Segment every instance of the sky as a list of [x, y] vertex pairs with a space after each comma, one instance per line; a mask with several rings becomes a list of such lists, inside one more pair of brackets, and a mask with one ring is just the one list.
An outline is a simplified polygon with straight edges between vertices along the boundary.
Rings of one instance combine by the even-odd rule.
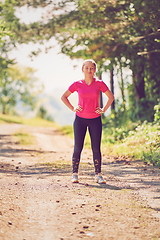
[[[43, 83], [45, 88], [45, 92], [51, 92], [51, 91], [61, 87], [66, 88], [73, 82], [78, 80], [82, 78], [82, 73], [81, 68], [83, 61], [82, 59], [78, 59], [72, 60], [64, 54], [60, 54], [60, 47], [54, 39], [52, 39], [46, 43], [46, 47], [39, 44], [34, 44], [32, 43], [19, 45], [17, 48], [10, 53], [10, 57], [15, 59], [18, 64], [28, 67], [31, 67], [37, 70], [35, 76]], [[27, 23], [33, 22], [41, 18], [44, 11], [43, 9], [31, 10], [30, 8], [22, 7], [16, 14], [21, 20], [21, 22]], [[31, 51], [38, 50], [36, 49], [40, 48], [44, 51], [32, 59], [29, 56]], [[45, 53], [44, 48], [51, 45], [55, 47], [47, 52], [49, 53]]]
[[44, 84], [45, 90], [46, 92], [50, 92], [54, 89], [59, 88], [61, 87], [66, 88], [73, 82], [78, 80], [82, 78], [82, 74], [81, 67], [83, 61], [82, 59], [76, 60], [72, 60], [68, 57], [63, 54], [59, 54], [60, 50], [60, 47], [55, 43], [55, 47], [52, 49], [47, 53], [40, 53], [36, 58], [35, 56], [32, 60], [29, 56], [30, 52], [36, 49], [40, 46], [37, 44], [24, 44], [20, 46], [10, 54], [10, 58], [15, 58], [17, 63], [24, 66], [29, 67], [31, 67], [37, 70], [35, 74], [36, 77]]

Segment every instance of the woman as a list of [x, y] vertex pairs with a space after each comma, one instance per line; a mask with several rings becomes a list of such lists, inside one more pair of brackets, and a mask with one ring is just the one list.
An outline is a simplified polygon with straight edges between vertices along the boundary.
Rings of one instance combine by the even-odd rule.
[[[93, 155], [93, 159], [95, 170], [95, 179], [97, 183], [102, 184], [106, 183], [101, 174], [101, 148], [100, 150], [102, 130], [101, 114], [105, 112], [111, 105], [114, 99], [114, 97], [112, 93], [104, 82], [99, 80], [95, 77], [96, 67], [96, 63], [91, 59], [87, 59], [89, 60], [85, 60], [82, 66], [82, 71], [84, 74], [84, 79], [79, 81], [74, 82], [62, 96], [61, 99], [68, 108], [77, 113], [74, 122], [74, 150], [72, 160], [72, 183], [78, 183], [78, 172], [81, 154], [87, 129], [87, 127], [90, 135], [91, 144]], [[71, 94], [77, 90], [78, 96], [78, 106], [74, 107], [68, 99]], [[108, 98], [108, 99], [104, 107], [100, 109], [100, 94], [101, 90]]]

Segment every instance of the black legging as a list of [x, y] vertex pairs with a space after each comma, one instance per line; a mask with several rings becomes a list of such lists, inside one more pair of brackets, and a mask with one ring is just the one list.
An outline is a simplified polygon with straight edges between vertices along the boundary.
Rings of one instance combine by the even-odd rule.
[[83, 148], [85, 136], [86, 135], [87, 127], [90, 135], [92, 151], [93, 153], [93, 158], [95, 170], [95, 174], [101, 173], [101, 148], [100, 150], [102, 131], [102, 125], [101, 116], [96, 118], [90, 119], [89, 119], [78, 117], [77, 114], [74, 123], [74, 142], [75, 140], [74, 146], [74, 150], [72, 160], [72, 172], [74, 173], [78, 173], [78, 170], [80, 161], [81, 153]]

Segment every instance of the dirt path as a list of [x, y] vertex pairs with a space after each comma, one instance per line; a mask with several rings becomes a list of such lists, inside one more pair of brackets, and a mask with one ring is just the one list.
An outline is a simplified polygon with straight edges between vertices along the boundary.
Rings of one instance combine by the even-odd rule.
[[[134, 240], [138, 239], [147, 240], [151, 239], [156, 240], [160, 239], [160, 177], [159, 173], [160, 169], [151, 167], [140, 162], [119, 158], [103, 156], [103, 173], [108, 183], [101, 186], [94, 182], [94, 171], [92, 161], [92, 155], [90, 150], [84, 150], [80, 167], [80, 184], [71, 184], [71, 167], [70, 162], [73, 146], [73, 140], [62, 135], [54, 129], [39, 127], [33, 127], [16, 124], [9, 125], [0, 125], [0, 240], [75, 240], [80, 239], [103, 240], [113, 239], [118, 240]], [[21, 146], [16, 143], [16, 139], [10, 135], [17, 130], [23, 128], [25, 132], [29, 132], [37, 138], [37, 144], [30, 146]]]

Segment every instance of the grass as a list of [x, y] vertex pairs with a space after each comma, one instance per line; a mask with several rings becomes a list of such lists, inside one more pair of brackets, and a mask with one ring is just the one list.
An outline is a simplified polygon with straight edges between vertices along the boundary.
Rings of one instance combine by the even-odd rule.
[[[26, 125], [37, 126], [48, 127], [59, 128], [59, 127], [56, 123], [39, 118], [36, 118], [28, 119], [17, 116], [8, 115], [4, 114], [0, 114], [0, 124], [10, 124], [12, 123]], [[26, 145], [34, 144], [36, 140], [35, 141], [35, 137], [30, 134], [25, 132], [22, 127], [22, 129], [12, 135], [15, 136], [17, 139], [17, 141], [19, 144]]]
[[133, 130], [128, 132], [128, 136], [120, 140], [117, 140], [113, 143], [107, 141], [107, 137], [106, 133], [105, 136], [103, 140], [103, 147], [105, 150], [105, 152], [114, 155], [130, 157], [135, 159], [139, 159], [157, 166], [160, 166], [160, 138], [159, 125], [157, 124], [144, 122], [143, 124], [139, 125]]
[[[102, 146], [103, 153], [109, 155], [113, 155], [121, 157], [123, 156], [143, 161], [156, 166], [160, 166], [160, 132], [159, 125], [155, 123], [150, 123], [144, 122], [143, 124], [139, 124], [133, 123], [132, 125], [132, 129], [126, 127], [122, 128], [109, 127], [103, 129]], [[65, 126], [60, 129], [63, 133], [73, 137], [73, 131], [72, 126]], [[90, 140], [88, 132], [85, 139], [85, 147], [90, 147]]]
[[30, 119], [24, 118], [17, 116], [8, 115], [4, 114], [0, 114], [0, 124], [9, 123], [22, 124], [34, 126], [50, 127], [54, 127], [59, 128], [59, 126], [54, 122], [53, 122], [39, 118], [34, 118]]
[[0, 124], [6, 123], [4, 124], [8, 123], [12, 123], [23, 124], [23, 119], [19, 117], [15, 116], [6, 115], [4, 114], [0, 114]]
[[69, 136], [73, 138], [73, 127], [69, 125], [64, 126], [60, 127], [60, 131], [64, 134]]
[[[125, 128], [122, 127], [118, 128], [108, 126], [108, 127], [103, 129], [102, 148], [104, 153], [110, 155], [120, 156], [125, 156], [131, 158], [138, 159], [154, 165], [156, 166], [160, 166], [160, 132], [159, 125], [155, 123], [150, 123], [144, 122], [143, 124], [139, 124], [133, 123], [133, 127], [131, 128], [125, 126]], [[25, 124], [27, 125], [49, 127], [55, 127], [63, 133], [73, 138], [73, 126], [67, 126], [59, 127], [56, 123], [41, 119], [40, 118], [26, 119], [16, 116], [12, 116], [0, 114], [0, 124], [7, 123]], [[18, 141], [22, 144], [29, 144], [34, 141], [32, 136], [22, 131], [23, 132], [16, 133], [19, 140]], [[85, 139], [85, 147], [90, 147], [90, 140], [88, 132]]]
[[30, 134], [26, 133], [22, 130], [20, 130], [16, 132], [12, 135], [17, 137], [17, 140], [18, 144], [25, 145], [30, 145], [35, 143], [36, 141], [35, 137]]
[[48, 162], [44, 164], [41, 164], [47, 166], [50, 168], [57, 169], [67, 169], [71, 167], [71, 163], [69, 162], [61, 161], [57, 161], [55, 162]]
[[[60, 131], [64, 134], [69, 136], [73, 138], [74, 136], [73, 131], [73, 127], [69, 125], [64, 126], [60, 127]], [[90, 139], [88, 131], [87, 131], [85, 139], [85, 144], [84, 142], [85, 147], [89, 148], [90, 146]]]

